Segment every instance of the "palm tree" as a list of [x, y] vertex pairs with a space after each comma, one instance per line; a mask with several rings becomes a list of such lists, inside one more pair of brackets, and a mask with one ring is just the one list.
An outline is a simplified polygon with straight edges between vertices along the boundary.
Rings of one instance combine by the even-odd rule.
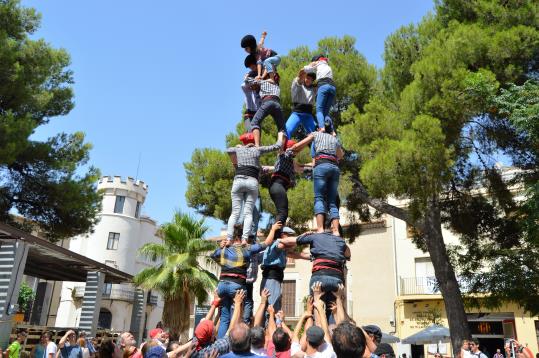
[[215, 275], [201, 266], [200, 261], [205, 262], [209, 268], [210, 262], [208, 252], [213, 250], [216, 246], [213, 242], [202, 239], [208, 228], [204, 223], [204, 219], [199, 220], [188, 214], [176, 212], [172, 222], [166, 223], [161, 226], [159, 235], [162, 239], [163, 243], [148, 243], [140, 248], [139, 253], [143, 256], [159, 263], [155, 266], [144, 269], [134, 277], [134, 283], [143, 288], [158, 291], [164, 296], [164, 307], [162, 317], [164, 325], [169, 328], [172, 336], [177, 337], [189, 329], [191, 302], [195, 297], [199, 303], [207, 300], [208, 294], [216, 287], [217, 279]]

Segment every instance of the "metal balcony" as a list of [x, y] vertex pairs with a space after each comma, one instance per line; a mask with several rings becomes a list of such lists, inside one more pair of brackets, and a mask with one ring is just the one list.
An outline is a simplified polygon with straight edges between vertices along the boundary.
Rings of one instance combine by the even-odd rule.
[[400, 277], [400, 295], [427, 295], [440, 294], [437, 283], [435, 277]]

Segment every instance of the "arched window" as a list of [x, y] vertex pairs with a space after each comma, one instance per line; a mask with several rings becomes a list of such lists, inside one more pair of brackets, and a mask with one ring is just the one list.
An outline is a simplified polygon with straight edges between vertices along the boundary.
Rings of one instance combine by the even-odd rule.
[[112, 318], [112, 314], [109, 310], [105, 308], [101, 308], [100, 311], [98, 321], [98, 328], [103, 329], [111, 329]]

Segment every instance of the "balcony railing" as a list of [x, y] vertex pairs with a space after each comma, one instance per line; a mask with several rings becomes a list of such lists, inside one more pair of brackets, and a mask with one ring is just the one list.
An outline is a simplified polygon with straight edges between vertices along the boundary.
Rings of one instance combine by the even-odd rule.
[[[121, 301], [134, 302], [135, 293], [134, 289], [119, 288], [113, 287], [102, 292], [102, 299], [120, 300]], [[83, 298], [85, 290], [85, 286], [74, 286], [74, 291], [73, 298]], [[157, 295], [149, 294], [147, 297], [147, 304], [156, 306], [158, 299]]]
[[433, 294], [440, 294], [437, 283], [435, 277], [400, 277], [400, 295], [410, 295]]

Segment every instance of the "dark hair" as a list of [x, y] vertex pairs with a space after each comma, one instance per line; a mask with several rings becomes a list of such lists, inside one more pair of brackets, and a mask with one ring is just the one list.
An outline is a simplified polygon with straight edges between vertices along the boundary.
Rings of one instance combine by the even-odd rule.
[[340, 324], [334, 329], [332, 339], [332, 346], [338, 358], [361, 358], [364, 353], [366, 345], [365, 337], [361, 329], [348, 322], [345, 322]]
[[102, 358], [112, 358], [114, 355], [115, 345], [112, 339], [107, 339], [103, 341], [102, 341], [100, 346], [99, 353], [99, 357]]
[[286, 351], [290, 349], [290, 337], [288, 333], [286, 332], [281, 328], [277, 328], [273, 334], [272, 339], [273, 342], [275, 346], [275, 351], [278, 352], [282, 352]]
[[251, 65], [255, 65], [257, 64], [257, 60], [255, 55], [254, 54], [250, 54], [246, 56], [244, 60], [244, 64], [246, 68], [250, 68]]
[[314, 81], [316, 80], [316, 73], [315, 73], [309, 72], [311, 73], [307, 73], [306, 76], [309, 77]]
[[264, 347], [265, 341], [265, 333], [264, 328], [258, 326], [250, 329], [251, 345], [252, 346], [256, 348], [260, 348]]
[[327, 118], [324, 121], [325, 132], [328, 133], [332, 133], [334, 130], [333, 121], [331, 119]]
[[231, 331], [229, 335], [230, 343], [230, 348], [232, 352], [237, 353], [245, 353], [250, 351], [251, 345], [251, 340], [249, 328], [245, 325], [241, 325], [236, 327]]
[[470, 342], [474, 343], [476, 346], [480, 346], [480, 343], [478, 339], [474, 338], [475, 339], [471, 339]]
[[50, 340], [52, 337], [52, 333], [49, 331], [45, 331], [42, 333], [42, 337], [46, 337], [44, 336], [48, 337], [46, 338]]
[[246, 48], [249, 47], [251, 54], [255, 53], [257, 48], [257, 43], [256, 38], [252, 35], [246, 35], [242, 38], [241, 42], [241, 46], [242, 48]]

